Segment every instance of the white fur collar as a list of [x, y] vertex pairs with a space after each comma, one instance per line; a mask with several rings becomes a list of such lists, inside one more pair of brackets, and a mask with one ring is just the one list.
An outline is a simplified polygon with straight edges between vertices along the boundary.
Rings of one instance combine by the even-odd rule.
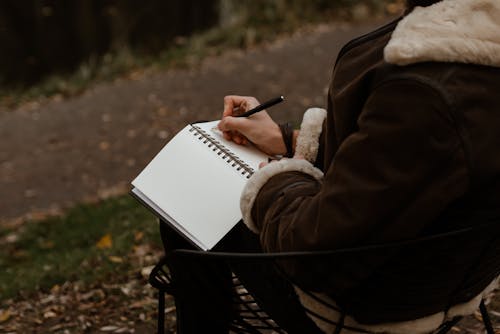
[[404, 65], [428, 61], [435, 61], [469, 63], [500, 67], [500, 0], [444, 0], [428, 7], [416, 7], [412, 12], [399, 22], [385, 50], [385, 60], [389, 63], [400, 65]]

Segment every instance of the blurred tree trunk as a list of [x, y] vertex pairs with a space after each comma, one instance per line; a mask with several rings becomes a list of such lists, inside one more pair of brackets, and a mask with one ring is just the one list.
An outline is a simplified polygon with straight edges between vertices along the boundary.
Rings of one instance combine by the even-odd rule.
[[71, 16], [75, 18], [75, 37], [78, 42], [77, 44], [80, 54], [86, 57], [97, 51], [102, 51], [98, 38], [100, 31], [100, 20], [95, 18], [99, 12], [96, 8], [95, 1], [83, 0], [75, 0]]
[[128, 46], [129, 30], [130, 16], [134, 14], [128, 10], [129, 1], [122, 0], [122, 1], [119, 0], [114, 2], [106, 8], [106, 13], [109, 21], [110, 41], [110, 49], [114, 50], [118, 50]]
[[148, 54], [158, 52], [168, 47], [176, 36], [186, 36], [218, 23], [218, 0], [80, 0], [66, 1], [44, 0], [1, 0], [0, 5], [0, 44], [2, 48], [0, 55], [0, 85], [4, 86], [10, 83], [32, 84], [46, 75], [57, 72], [67, 72], [73, 70], [83, 61], [94, 55], [98, 56], [111, 50], [116, 51], [124, 48]]

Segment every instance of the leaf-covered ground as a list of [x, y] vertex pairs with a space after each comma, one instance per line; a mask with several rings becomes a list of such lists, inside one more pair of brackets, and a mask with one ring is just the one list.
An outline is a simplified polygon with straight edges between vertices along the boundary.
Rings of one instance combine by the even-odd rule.
[[[70, 210], [66, 215], [37, 222], [27, 223], [18, 228], [0, 228], [0, 242], [3, 246], [0, 255], [0, 265], [3, 269], [0, 273], [0, 333], [91, 333], [102, 332], [125, 333], [150, 333], [154, 331], [156, 318], [156, 292], [146, 281], [152, 268], [162, 256], [162, 249], [158, 234], [158, 222], [146, 209], [129, 196], [125, 195], [92, 204], [80, 205]], [[170, 296], [167, 301], [169, 321], [175, 314]], [[172, 326], [176, 324], [174, 320], [167, 322]]]

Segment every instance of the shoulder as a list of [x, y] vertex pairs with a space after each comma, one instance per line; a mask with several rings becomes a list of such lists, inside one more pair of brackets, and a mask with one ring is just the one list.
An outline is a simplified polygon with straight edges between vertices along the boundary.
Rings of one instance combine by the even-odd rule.
[[431, 133], [431, 129], [448, 132], [457, 135], [457, 110], [459, 106], [457, 99], [458, 92], [450, 82], [450, 77], [455, 75], [453, 65], [432, 63], [422, 63], [404, 67], [385, 64], [376, 68], [371, 81], [368, 95], [362, 112], [360, 116], [362, 119], [368, 116], [375, 119], [382, 120], [391, 119], [394, 126], [408, 128], [416, 126], [423, 126]]
[[447, 82], [451, 74], [456, 71], [456, 65], [431, 62], [404, 66], [389, 64], [384, 62], [374, 70], [372, 78], [371, 89], [374, 93], [382, 88], [390, 86], [393, 90], [396, 86], [404, 86], [405, 90], [402, 93], [409, 96], [414, 95], [416, 92], [407, 88], [418, 88], [417, 92], [421, 93], [424, 91], [434, 94], [448, 104], [453, 103], [449, 91], [447, 88]]
[[[483, 98], [488, 98], [488, 92], [492, 93], [494, 88], [500, 84], [500, 69], [481, 65], [443, 62], [426, 62], [403, 66], [389, 64], [384, 62], [374, 70], [371, 83], [371, 92], [379, 91], [381, 87], [391, 86], [393, 88], [399, 85], [419, 87], [419, 92], [426, 91], [431, 93], [442, 101], [450, 108], [461, 108], [462, 102], [466, 97]], [[415, 93], [410, 90], [406, 90], [400, 93], [410, 96]]]

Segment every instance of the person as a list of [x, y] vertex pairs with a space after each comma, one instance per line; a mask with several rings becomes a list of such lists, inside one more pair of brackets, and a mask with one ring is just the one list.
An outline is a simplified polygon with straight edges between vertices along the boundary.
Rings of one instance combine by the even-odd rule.
[[[240, 144], [251, 142], [268, 154], [288, 157], [275, 162], [266, 163], [250, 178], [241, 196], [243, 222], [259, 241], [252, 248], [261, 248], [265, 252], [307, 251], [326, 250], [407, 240], [472, 226], [480, 221], [500, 217], [500, 156], [496, 153], [500, 145], [500, 96], [497, 92], [500, 80], [500, 2], [493, 0], [407, 0], [407, 9], [403, 17], [346, 44], [337, 57], [329, 90], [327, 109], [313, 108], [306, 111], [300, 129], [292, 131], [289, 126], [276, 124], [265, 110], [247, 118], [232, 117], [259, 104], [255, 97], [232, 95], [224, 97], [224, 112], [219, 127], [226, 138]], [[356, 266], [355, 270], [343, 270], [354, 263], [330, 269], [337, 277], [322, 295], [348, 310], [349, 321], [368, 330], [423, 333], [437, 328], [445, 318], [477, 308], [478, 301], [495, 288], [500, 271], [497, 260], [488, 269], [478, 270], [470, 277], [469, 255], [479, 251], [483, 245], [473, 242], [455, 250], [456, 265], [453, 273], [440, 272], [440, 267], [431, 271], [446, 278], [450, 282], [437, 293], [427, 273], [415, 268], [411, 280], [415, 285], [405, 290], [405, 279], [393, 280], [399, 267], [411, 263], [418, 258], [395, 258], [387, 273], [379, 272], [373, 280], [378, 265]], [[311, 279], [309, 272], [294, 272], [298, 281]], [[333, 330], [316, 318], [312, 320], [325, 332]], [[298, 300], [302, 303], [311, 303], [298, 291]], [[457, 288], [469, 279], [472, 283], [457, 292]], [[241, 231], [233, 237], [237, 240], [247, 232]], [[236, 242], [234, 248], [245, 248]]]

